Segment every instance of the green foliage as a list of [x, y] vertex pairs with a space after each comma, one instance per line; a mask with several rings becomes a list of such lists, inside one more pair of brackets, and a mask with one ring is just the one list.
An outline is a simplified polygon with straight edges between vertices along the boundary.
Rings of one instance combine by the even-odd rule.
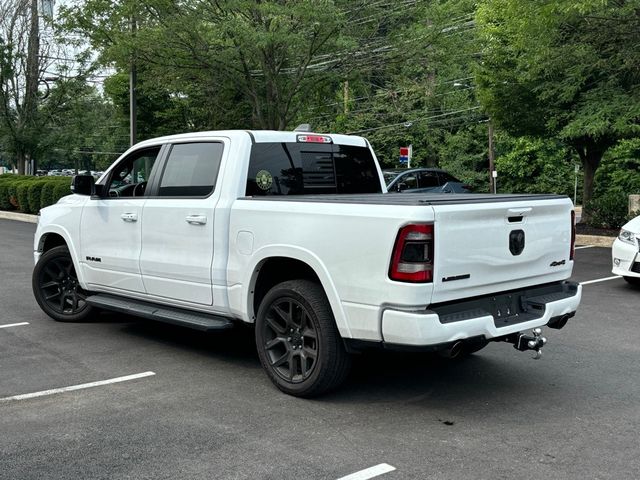
[[477, 124], [451, 132], [446, 132], [438, 146], [439, 166], [472, 187], [473, 191], [480, 193], [489, 191], [489, 176], [487, 150], [487, 123]]
[[[132, 58], [136, 58], [136, 65], [144, 75], [142, 97], [154, 104], [165, 98], [167, 107], [157, 113], [168, 113], [177, 106], [187, 109], [177, 113], [184, 126], [184, 118], [206, 119], [209, 124], [220, 125], [220, 118], [242, 120], [242, 127], [253, 126], [269, 129], [282, 129], [287, 126], [318, 84], [317, 72], [324, 72], [321, 77], [333, 76], [329, 68], [344, 64], [362, 40], [367, 39], [376, 25], [376, 21], [364, 22], [354, 29], [354, 21], [369, 14], [368, 2], [300, 0], [295, 2], [239, 0], [228, 2], [191, 2], [187, 4], [152, 0], [109, 2], [102, 0], [90, 0], [62, 10], [66, 28], [86, 36], [101, 54], [100, 61], [106, 65], [114, 65], [124, 71], [128, 70]], [[135, 33], [131, 27], [132, 17], [136, 23]], [[246, 114], [238, 119], [238, 112]]]
[[35, 214], [42, 208], [55, 203], [63, 196], [70, 194], [69, 186], [70, 182], [69, 177], [37, 177], [10, 175], [2, 175], [0, 178], [0, 210], [10, 210], [19, 209], [21, 212]]
[[593, 199], [590, 203], [590, 207], [592, 212], [592, 218], [589, 225], [601, 228], [618, 229], [630, 219], [628, 212], [628, 195], [617, 189], [607, 191], [602, 195]]
[[28, 186], [27, 203], [27, 210], [24, 211], [27, 213], [38, 213], [41, 207], [41, 192], [44, 185], [44, 181], [39, 180], [33, 182]]
[[555, 141], [529, 137], [512, 138], [507, 135], [500, 135], [497, 142], [499, 150], [503, 152], [496, 160], [496, 165], [499, 177], [497, 182], [499, 193], [550, 193], [563, 194], [573, 198], [574, 194], [575, 172], [569, 149], [559, 144]]
[[623, 140], [606, 154], [598, 171], [595, 177], [594, 197], [597, 198], [603, 196], [610, 190], [622, 192], [626, 194], [640, 194], [640, 138], [633, 138], [635, 139]]
[[28, 200], [28, 190], [31, 182], [24, 181], [18, 183], [16, 187], [16, 192], [17, 206], [18, 210], [24, 213], [30, 213], [29, 209]]
[[42, 168], [76, 168], [80, 170], [97, 170], [109, 166], [117, 156], [112, 154], [122, 152], [128, 147], [128, 125], [119, 125], [115, 106], [92, 87], [84, 83], [82, 79], [60, 81], [51, 89], [48, 100], [43, 107], [43, 112], [48, 120], [46, 132], [40, 138], [40, 154], [39, 163]]
[[635, 137], [640, 133], [640, 78], [637, 67], [639, 56], [637, 46], [640, 40], [640, 12], [636, 2], [615, 2], [584, 0], [540, 0], [528, 2], [517, 0], [485, 0], [480, 3], [477, 16], [483, 53], [477, 77], [480, 88], [480, 100], [495, 122], [502, 128], [515, 135], [551, 136], [560, 139], [575, 150], [584, 167], [584, 218], [588, 220], [590, 199], [593, 193], [593, 179], [604, 153], [621, 139]]
[[[574, 164], [582, 161], [586, 201], [594, 192], [583, 213], [586, 218], [591, 204], [612, 219], [620, 194], [640, 192], [640, 48], [640, 13], [636, 2], [612, 2], [600, 0], [440, 0], [436, 2], [368, 2], [364, 0], [303, 0], [295, 2], [235, 0], [227, 2], [168, 2], [161, 0], [90, 0], [64, 5], [57, 23], [68, 33], [81, 33], [99, 56], [99, 63], [116, 72], [104, 81], [104, 90], [92, 88], [83, 76], [70, 80], [67, 75], [40, 87], [38, 135], [27, 137], [30, 155], [44, 168], [104, 169], [128, 146], [129, 70], [133, 59], [137, 70], [138, 139], [205, 129], [254, 128], [290, 129], [300, 123], [310, 123], [315, 130], [361, 134], [369, 139], [384, 167], [398, 167], [398, 147], [413, 144], [412, 166], [441, 166], [481, 193], [489, 190], [487, 118], [496, 126], [495, 142], [499, 192], [573, 194]], [[69, 194], [68, 179], [52, 178], [43, 181], [39, 196], [41, 208]], [[11, 208], [10, 197], [16, 202], [17, 177], [5, 181], [0, 175], [0, 208]], [[1, 139], [3, 162], [17, 155], [15, 147]], [[38, 187], [29, 185], [28, 208], [34, 212]], [[4, 122], [0, 122], [0, 138], [9, 134]]]
[[56, 183], [53, 190], [53, 196], [56, 202], [63, 197], [67, 196], [71, 194], [70, 187], [70, 181], [68, 181], [63, 183], [61, 182]]
[[640, 194], [640, 139], [623, 140], [615, 147], [610, 150], [604, 158], [601, 166], [596, 174], [595, 181], [594, 198], [590, 204], [593, 212], [591, 224], [595, 226], [607, 228], [619, 228], [638, 212], [629, 214], [628, 209], [628, 195], [633, 194]]
[[54, 196], [54, 189], [57, 182], [48, 181], [43, 183], [42, 188], [40, 194], [40, 208], [44, 208], [48, 206], [52, 205], [58, 200]]
[[0, 210], [11, 210], [14, 208], [9, 201], [8, 182], [0, 182]]

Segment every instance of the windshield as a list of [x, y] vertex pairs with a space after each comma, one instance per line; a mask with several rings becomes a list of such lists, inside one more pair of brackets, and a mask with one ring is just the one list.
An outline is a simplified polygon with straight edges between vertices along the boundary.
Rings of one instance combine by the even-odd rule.
[[246, 192], [247, 196], [266, 195], [338, 194], [380, 193], [382, 191], [375, 162], [370, 150], [366, 147], [361, 147], [332, 144], [302, 143], [289, 142], [291, 143], [258, 143], [253, 145], [250, 160]]

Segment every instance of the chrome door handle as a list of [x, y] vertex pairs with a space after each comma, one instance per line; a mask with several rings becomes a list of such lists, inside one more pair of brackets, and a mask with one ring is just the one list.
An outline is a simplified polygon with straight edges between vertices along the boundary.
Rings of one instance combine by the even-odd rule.
[[121, 219], [126, 222], [136, 222], [138, 219], [138, 215], [135, 213], [125, 213], [121, 214]]
[[207, 223], [207, 217], [203, 215], [188, 215], [186, 218], [186, 222], [193, 225], [203, 225]]

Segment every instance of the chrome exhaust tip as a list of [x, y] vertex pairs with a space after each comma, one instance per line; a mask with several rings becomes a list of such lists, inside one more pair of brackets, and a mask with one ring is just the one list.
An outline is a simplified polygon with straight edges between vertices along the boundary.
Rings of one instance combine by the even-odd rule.
[[444, 358], [450, 359], [454, 359], [459, 357], [463, 352], [464, 346], [464, 342], [459, 340], [454, 342], [448, 346], [438, 351], [438, 354]]

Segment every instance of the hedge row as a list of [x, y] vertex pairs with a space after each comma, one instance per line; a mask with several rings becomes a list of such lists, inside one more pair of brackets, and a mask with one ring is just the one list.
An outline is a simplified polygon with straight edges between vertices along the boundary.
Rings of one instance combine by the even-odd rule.
[[71, 193], [70, 190], [71, 177], [45, 177], [21, 176], [10, 174], [0, 175], [0, 210], [17, 210], [21, 212], [35, 214], [42, 208], [54, 204], [61, 198]]

